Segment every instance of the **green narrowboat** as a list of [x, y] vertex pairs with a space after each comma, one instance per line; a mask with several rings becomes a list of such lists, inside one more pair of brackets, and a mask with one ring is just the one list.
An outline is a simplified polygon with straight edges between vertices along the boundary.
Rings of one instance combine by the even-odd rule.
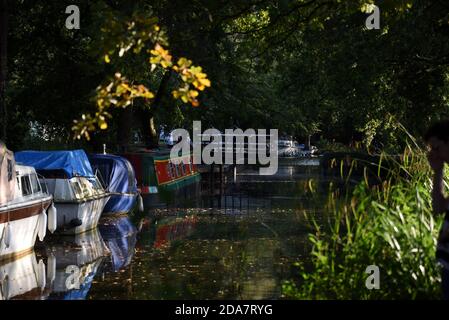
[[160, 151], [155, 151], [128, 153], [122, 155], [130, 161], [135, 171], [139, 189], [144, 200], [144, 207], [157, 207], [168, 203], [172, 204], [181, 197], [178, 195], [197, 194], [201, 177], [191, 155], [181, 156], [174, 161], [170, 156], [170, 150], [164, 150]]

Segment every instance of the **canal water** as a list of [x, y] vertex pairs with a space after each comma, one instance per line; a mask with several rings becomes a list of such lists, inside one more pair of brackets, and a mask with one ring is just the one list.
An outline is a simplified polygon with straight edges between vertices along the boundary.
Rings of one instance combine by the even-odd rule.
[[[167, 206], [148, 210], [143, 214], [133, 214], [101, 219], [98, 230], [74, 237], [56, 238], [37, 246], [30, 263], [24, 260], [18, 268], [26, 269], [27, 264], [34, 265], [41, 288], [37, 298], [44, 299], [257, 299], [282, 299], [282, 283], [295, 277], [295, 262], [307, 259], [310, 246], [307, 240], [311, 227], [304, 214], [316, 218], [319, 223], [324, 223], [323, 205], [330, 181], [321, 175], [317, 161], [286, 161], [281, 162], [277, 175], [268, 177], [258, 176], [258, 170], [251, 168], [240, 168], [234, 179], [223, 186], [211, 186], [203, 182], [200, 194], [177, 207]], [[13, 279], [9, 279], [8, 290], [14, 287]]]

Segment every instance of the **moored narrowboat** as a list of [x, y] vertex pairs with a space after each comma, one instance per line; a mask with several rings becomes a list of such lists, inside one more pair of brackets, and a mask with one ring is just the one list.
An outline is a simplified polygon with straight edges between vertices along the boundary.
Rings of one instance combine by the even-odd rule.
[[106, 186], [106, 190], [109, 194], [110, 198], [105, 207], [102, 215], [126, 213], [130, 212], [136, 204], [136, 200], [140, 197], [137, 187], [137, 182], [133, 168], [130, 162], [126, 159], [119, 156], [107, 154], [89, 154], [89, 160], [92, 167], [95, 171], [99, 172]]
[[151, 207], [167, 202], [167, 198], [175, 196], [181, 190], [195, 189], [201, 179], [201, 177], [193, 160], [191, 155], [182, 156], [174, 160], [170, 158], [170, 151], [156, 151], [129, 153], [122, 155], [129, 160], [135, 170], [138, 186], [143, 197], [145, 207]]
[[99, 220], [109, 196], [93, 171], [87, 156], [83, 150], [78, 150], [74, 151], [55, 151], [51, 152], [31, 151], [25, 151], [16, 153], [16, 158], [17, 162], [34, 167], [41, 176], [40, 181], [46, 184], [49, 192], [53, 195], [54, 202], [57, 210], [56, 221], [52, 222], [55, 226], [58, 233], [71, 234], [78, 234], [96, 228]]

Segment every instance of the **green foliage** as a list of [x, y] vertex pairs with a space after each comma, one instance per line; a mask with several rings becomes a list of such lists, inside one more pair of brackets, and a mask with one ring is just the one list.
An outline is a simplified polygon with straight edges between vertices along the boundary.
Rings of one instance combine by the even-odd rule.
[[[76, 117], [80, 115], [91, 107], [91, 97], [97, 83], [104, 75], [104, 68], [96, 63], [96, 58], [91, 55], [89, 50], [92, 40], [90, 28], [87, 23], [88, 19], [96, 20], [98, 13], [92, 13], [89, 6], [86, 2], [74, 1], [67, 3], [63, 1], [37, 1], [33, 2], [23, 1], [11, 1], [8, 5], [9, 14], [8, 55], [8, 71], [7, 96], [9, 144], [13, 149], [25, 148], [27, 140], [34, 130], [40, 130], [39, 134], [50, 140], [62, 140], [66, 143], [70, 141], [72, 121], [68, 115]], [[78, 4], [83, 14], [83, 25], [81, 30], [68, 30], [64, 28], [66, 16], [65, 9], [70, 4]]]
[[[447, 105], [449, 93], [448, 68], [449, 34], [447, 5], [443, 1], [423, 0], [346, 1], [336, 0], [188, 1], [180, 0], [130, 1], [79, 0], [74, 2], [16, 1], [11, 4], [8, 69], [10, 74], [7, 89], [7, 103], [11, 120], [8, 125], [14, 145], [19, 145], [28, 133], [23, 129], [35, 122], [55, 139], [70, 140], [74, 118], [85, 116], [86, 126], [79, 125], [78, 130], [109, 127], [109, 131], [94, 135], [94, 139], [101, 135], [114, 144], [113, 132], [125, 126], [120, 120], [124, 107], [131, 103], [140, 118], [149, 123], [153, 116], [161, 126], [186, 126], [194, 120], [202, 120], [205, 125], [222, 129], [236, 126], [243, 128], [277, 128], [296, 137], [302, 142], [310, 135], [348, 145], [356, 141], [370, 148], [399, 152], [405, 146], [391, 118], [398, 119], [419, 136], [432, 121], [449, 116]], [[135, 97], [131, 93], [119, 100], [118, 109], [109, 96], [118, 93], [106, 91], [117, 73], [127, 79], [126, 86], [152, 94], [155, 98]], [[64, 10], [68, 4], [79, 4], [82, 14], [82, 30], [66, 30]], [[381, 31], [365, 30], [366, 5], [376, 3], [381, 9]], [[172, 57], [187, 57], [203, 68], [185, 67], [188, 59], [175, 61]], [[215, 85], [204, 95], [199, 95], [209, 79]], [[105, 106], [88, 117], [90, 112], [102, 98]], [[201, 102], [202, 108], [188, 108], [197, 105]], [[169, 70], [168, 81], [163, 81]]]
[[[322, 228], [315, 224], [316, 230], [308, 239], [313, 246], [311, 261], [298, 263], [300, 278], [284, 284], [284, 295], [289, 298], [302, 299], [435, 299], [441, 298], [439, 269], [435, 259], [436, 242], [442, 217], [434, 218], [431, 203], [431, 171], [427, 163], [424, 151], [415, 146], [407, 146], [399, 161], [384, 154], [379, 166], [387, 160], [396, 161], [397, 166], [391, 169], [381, 185], [370, 186], [367, 181], [361, 182], [352, 192], [340, 197], [333, 193], [328, 198], [327, 209], [334, 214], [329, 221], [329, 228]], [[369, 275], [364, 272], [369, 265], [377, 265], [380, 269], [380, 290], [368, 290], [364, 284]]]
[[349, 147], [346, 145], [335, 141], [331, 141], [324, 138], [319, 139], [315, 144], [318, 149], [321, 153], [332, 152], [350, 152], [358, 148], [353, 148]]
[[[125, 19], [121, 20], [111, 15], [111, 19], [106, 21], [106, 25], [101, 29], [105, 35], [101, 38], [110, 48], [105, 51], [104, 60], [106, 64], [111, 64], [111, 56], [115, 55], [119, 60], [129, 52], [139, 54], [145, 49], [150, 58], [140, 67], [150, 69], [152, 73], [159, 67], [163, 69], [173, 71], [179, 75], [182, 85], [172, 92], [174, 99], [180, 99], [184, 103], [189, 103], [195, 107], [199, 106], [198, 96], [200, 92], [211, 86], [211, 82], [201, 68], [193, 65], [192, 61], [181, 57], [175, 65], [172, 60], [173, 56], [160, 44], [168, 42], [157, 23], [158, 19], [153, 17], [148, 18], [138, 13], [134, 13], [130, 20]], [[157, 96], [143, 84], [132, 84], [136, 79], [130, 82], [127, 78], [123, 77], [121, 73], [117, 72], [113, 80], [109, 84], [97, 87], [97, 95], [96, 99], [97, 111], [94, 115], [88, 114], [83, 114], [81, 120], [74, 120], [73, 130], [77, 139], [85, 138], [90, 141], [90, 133], [99, 129], [108, 130], [107, 120], [113, 116], [108, 112], [110, 108], [126, 108], [130, 106], [138, 99], [144, 99], [146, 105]]]

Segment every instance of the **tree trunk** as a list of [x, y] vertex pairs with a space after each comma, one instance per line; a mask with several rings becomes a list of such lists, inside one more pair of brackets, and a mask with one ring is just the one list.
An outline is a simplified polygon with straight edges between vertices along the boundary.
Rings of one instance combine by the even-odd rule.
[[7, 10], [7, 0], [0, 0], [0, 121], [1, 129], [0, 136], [5, 142], [7, 138], [7, 113], [5, 93], [6, 89], [7, 71], [7, 39], [8, 29], [7, 31], [8, 24], [7, 19], [8, 15]]
[[117, 134], [117, 140], [119, 148], [119, 153], [124, 153], [128, 151], [128, 147], [131, 141], [132, 137], [133, 112], [133, 108], [125, 108], [120, 115], [119, 120], [119, 124]]
[[173, 72], [167, 71], [164, 75], [161, 81], [158, 91], [152, 104], [149, 110], [145, 110], [144, 115], [142, 118], [143, 124], [143, 136], [145, 144], [147, 148], [153, 148], [157, 147], [159, 143], [159, 139], [157, 127], [155, 121], [155, 114], [160, 106], [161, 108], [162, 99], [168, 89], [169, 81]]
[[309, 135], [311, 134], [307, 135], [306, 146], [305, 144], [306, 150], [311, 150], [311, 135]]
[[151, 149], [157, 147], [157, 143], [155, 146], [154, 139], [154, 134], [152, 126], [153, 121], [152, 120], [154, 117], [153, 113], [151, 109], [147, 109], [143, 110], [136, 110], [136, 112], [137, 116], [140, 121], [140, 127], [142, 131], [142, 136], [143, 142], [146, 148]]

